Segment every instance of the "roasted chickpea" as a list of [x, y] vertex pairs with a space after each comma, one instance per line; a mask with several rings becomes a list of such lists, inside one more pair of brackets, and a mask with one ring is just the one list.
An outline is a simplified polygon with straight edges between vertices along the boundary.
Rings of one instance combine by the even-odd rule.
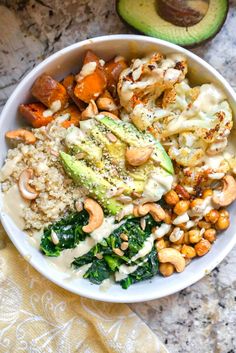
[[171, 243], [170, 247], [175, 249], [180, 252], [182, 248], [182, 245], [181, 244]]
[[197, 199], [192, 200], [190, 204], [190, 208], [194, 208], [201, 207], [204, 201], [204, 200], [200, 198], [195, 198]]
[[194, 247], [198, 256], [202, 256], [206, 254], [210, 249], [211, 248], [211, 244], [208, 240], [203, 238], [200, 242], [195, 245]]
[[208, 211], [210, 212], [206, 214], [204, 218], [205, 218], [206, 221], [214, 224], [215, 223], [218, 221], [219, 217], [220, 216], [218, 211], [214, 209], [210, 210], [212, 211]]
[[155, 247], [157, 252], [162, 249], [165, 248], [166, 248], [165, 240], [163, 238], [161, 239], [156, 241], [155, 243]]
[[171, 190], [164, 195], [165, 202], [169, 205], [173, 206], [176, 205], [179, 200], [179, 196], [177, 194], [174, 190]]
[[180, 229], [185, 231], [186, 229], [186, 224], [184, 223], [180, 223], [182, 224], [178, 224], [178, 226]]
[[211, 243], [215, 241], [216, 237], [216, 230], [212, 228], [208, 229], [204, 232], [204, 233], [203, 237], [209, 241]]
[[209, 222], [203, 221], [199, 221], [198, 224], [199, 228], [210, 229], [211, 228], [211, 224]]
[[183, 244], [189, 244], [190, 243], [189, 240], [189, 232], [185, 231], [187, 232], [184, 232]]
[[173, 274], [175, 269], [174, 270], [174, 266], [172, 264], [167, 262], [168, 263], [161, 263], [159, 267], [159, 270], [162, 275], [166, 277], [167, 277]]
[[166, 248], [170, 247], [171, 243], [172, 244], [169, 240], [165, 240], [165, 246]]
[[170, 213], [165, 210], [165, 217], [163, 221], [163, 222], [167, 224], [171, 224], [172, 222], [171, 215], [169, 214]]
[[174, 210], [175, 214], [180, 215], [184, 214], [189, 208], [190, 202], [187, 200], [182, 200], [180, 201], [175, 205]]
[[202, 238], [202, 237], [201, 233], [199, 229], [193, 229], [188, 232], [189, 236], [189, 242], [192, 243], [198, 243]]
[[216, 228], [219, 230], [224, 230], [228, 228], [230, 224], [230, 221], [228, 217], [223, 217], [221, 215], [216, 223]]
[[223, 209], [219, 210], [219, 212], [220, 216], [228, 218], [226, 217], [228, 217], [229, 219], [230, 215], [229, 213], [226, 209]]
[[184, 244], [182, 247], [181, 252], [184, 256], [186, 258], [191, 258], [189, 259], [196, 257], [196, 249], [195, 251], [194, 247], [187, 245]]
[[213, 190], [211, 189], [208, 189], [204, 190], [202, 195], [203, 199], [204, 199], [213, 195]]

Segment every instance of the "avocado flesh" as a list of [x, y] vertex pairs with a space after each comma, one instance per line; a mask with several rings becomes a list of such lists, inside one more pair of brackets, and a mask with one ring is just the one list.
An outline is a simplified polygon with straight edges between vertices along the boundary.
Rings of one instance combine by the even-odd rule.
[[81, 152], [86, 156], [84, 158], [89, 160], [91, 163], [95, 163], [96, 166], [100, 168], [102, 168], [103, 165], [102, 160], [102, 152], [101, 148], [100, 148], [94, 144], [89, 143], [91, 142], [86, 141], [86, 142], [78, 144], [79, 145], [74, 145], [72, 149], [73, 154], [75, 154]]
[[156, 0], [117, 0], [117, 11], [118, 13], [124, 21], [137, 30], [145, 34], [172, 42], [173, 43], [188, 47], [196, 45], [213, 37], [220, 29], [225, 21], [228, 9], [228, 0], [210, 0], [208, 11], [201, 21], [192, 26], [184, 27], [177, 26], [161, 18], [156, 9]]
[[154, 149], [150, 159], [160, 164], [161, 167], [171, 174], [174, 174], [173, 166], [170, 158], [162, 146], [151, 134], [147, 133], [143, 133], [138, 130], [131, 124], [120, 120], [116, 120], [105, 116], [102, 118], [98, 116], [97, 119], [100, 123], [104, 125], [115, 135], [123, 141], [132, 146], [138, 147], [150, 145], [154, 146]]
[[100, 125], [98, 125], [93, 127], [90, 132], [94, 139], [98, 141], [106, 148], [110, 158], [115, 163], [117, 163], [119, 170], [123, 177], [128, 176], [134, 179], [133, 183], [133, 187], [128, 186], [125, 182], [122, 182], [116, 178], [112, 177], [109, 181], [116, 186], [124, 188], [124, 194], [129, 195], [133, 192], [142, 193], [144, 186], [144, 182], [146, 178], [135, 178], [136, 171], [134, 169], [133, 174], [126, 170], [125, 161], [125, 156], [126, 144], [119, 139], [115, 142], [110, 142], [106, 136], [105, 132], [103, 131], [103, 127]]
[[123, 206], [118, 201], [113, 198], [107, 198], [107, 192], [114, 188], [108, 181], [103, 178], [100, 174], [93, 171], [92, 168], [88, 167], [85, 162], [80, 160], [76, 160], [75, 157], [63, 152], [60, 152], [60, 158], [63, 166], [66, 172], [73, 180], [76, 184], [84, 186], [89, 192], [91, 196], [98, 200], [101, 204], [110, 214], [115, 215], [122, 210]]

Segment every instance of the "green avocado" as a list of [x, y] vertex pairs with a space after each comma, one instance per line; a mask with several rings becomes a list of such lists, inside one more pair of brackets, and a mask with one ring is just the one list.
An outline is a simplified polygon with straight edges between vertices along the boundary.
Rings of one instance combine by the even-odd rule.
[[[115, 186], [120, 187], [124, 189], [124, 194], [129, 195], [133, 192], [142, 193], [144, 186], [144, 180], [146, 180], [147, 174], [145, 178], [139, 179], [141, 178], [135, 178], [135, 169], [132, 174], [126, 167], [125, 162], [125, 153], [127, 144], [122, 141], [118, 137], [116, 142], [110, 142], [106, 135], [110, 131], [104, 126], [100, 124], [95, 126], [91, 129], [90, 133], [94, 138], [97, 141], [103, 146], [108, 154], [109, 158], [112, 162], [116, 164], [120, 174], [120, 180], [116, 177], [112, 176], [113, 177], [108, 177], [109, 182]], [[131, 177], [133, 180], [133, 182], [126, 183], [122, 180], [127, 178], [125, 177]]]
[[135, 29], [147, 35], [162, 39], [187, 47], [193, 47], [215, 36], [224, 24], [228, 10], [228, 0], [195, 0], [191, 1], [187, 0], [117, 0], [116, 4], [118, 13], [122, 20]]
[[115, 215], [122, 210], [123, 206], [118, 201], [113, 198], [107, 198], [108, 191], [113, 189], [113, 185], [112, 185], [99, 174], [92, 170], [92, 168], [88, 167], [85, 162], [80, 160], [76, 160], [75, 157], [63, 152], [60, 152], [60, 158], [63, 166], [67, 174], [73, 179], [75, 183], [84, 186], [89, 191], [90, 195], [96, 198], [100, 203], [110, 214]]
[[111, 132], [124, 142], [131, 146], [139, 147], [140, 146], [146, 146], [150, 145], [154, 146], [154, 150], [150, 158], [155, 162], [159, 163], [161, 167], [167, 171], [168, 173], [173, 174], [174, 172], [172, 163], [170, 158], [161, 144], [150, 134], [141, 132], [135, 128], [133, 124], [119, 120], [115, 120], [109, 117], [105, 116], [102, 118], [98, 116], [96, 119], [102, 124], [108, 128]]

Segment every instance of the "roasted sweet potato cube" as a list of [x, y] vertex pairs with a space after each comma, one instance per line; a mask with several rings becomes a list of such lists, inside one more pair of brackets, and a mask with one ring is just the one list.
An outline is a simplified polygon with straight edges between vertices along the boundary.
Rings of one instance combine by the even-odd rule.
[[73, 74], [72, 74], [65, 77], [62, 82], [62, 85], [65, 87], [68, 94], [72, 100], [78, 107], [81, 110], [79, 111], [83, 111], [85, 109], [86, 105], [85, 103], [76, 97], [74, 93], [74, 89], [76, 84], [75, 78]]
[[113, 97], [116, 92], [116, 88], [119, 78], [120, 74], [123, 70], [127, 68], [127, 64], [123, 58], [120, 58], [120, 61], [118, 58], [114, 58], [106, 63], [104, 67], [107, 81], [107, 89], [111, 92]]
[[73, 104], [71, 105], [62, 111], [58, 112], [56, 115], [56, 117], [63, 116], [61, 115], [69, 114], [70, 116], [69, 118], [61, 123], [61, 127], [62, 126], [66, 128], [70, 127], [71, 125], [78, 126], [79, 126], [79, 123], [81, 114], [79, 110], [76, 105]]
[[[75, 96], [84, 102], [88, 103], [92, 100], [96, 100], [99, 96], [106, 88], [106, 77], [103, 66], [99, 63], [99, 58], [90, 50], [86, 52], [84, 59], [84, 64], [80, 72], [76, 77], [77, 84], [76, 85], [74, 91]], [[91, 64], [96, 63], [96, 66]], [[86, 66], [86, 71], [85, 69]]]
[[21, 104], [19, 107], [19, 111], [29, 124], [35, 128], [39, 128], [39, 127], [48, 125], [54, 118], [51, 114], [51, 116], [44, 116], [44, 114], [43, 114], [47, 108], [46, 106], [41, 103], [32, 103], [28, 104]]
[[87, 103], [88, 103], [92, 100], [96, 100], [105, 89], [106, 87], [106, 78], [104, 72], [99, 69], [97, 69], [91, 74], [86, 76], [80, 81], [79, 81], [75, 87], [74, 93], [76, 97]]
[[85, 53], [85, 54], [83, 62], [83, 64], [86, 64], [90, 62], [96, 62], [98, 66], [100, 66], [99, 59], [99, 58], [93, 51], [89, 50]]
[[64, 86], [50, 76], [46, 74], [44, 74], [39, 77], [38, 77], [33, 86], [31, 90], [32, 95], [54, 112], [55, 112], [64, 108], [68, 102], [69, 98], [69, 97], [66, 90]]

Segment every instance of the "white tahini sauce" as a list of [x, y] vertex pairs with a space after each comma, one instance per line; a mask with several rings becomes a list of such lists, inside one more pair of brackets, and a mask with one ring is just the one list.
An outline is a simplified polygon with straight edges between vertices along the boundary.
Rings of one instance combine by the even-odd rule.
[[213, 209], [219, 208], [213, 203], [212, 196], [209, 196], [204, 199], [202, 204], [194, 207], [190, 210], [188, 212], [189, 216], [192, 217], [201, 217], [201, 218], [211, 211]]
[[2, 168], [1, 167], [0, 174], [0, 180], [1, 182], [6, 180], [13, 172], [14, 171], [17, 164], [22, 158], [22, 154], [20, 153], [13, 158], [14, 159], [9, 160], [8, 159]]
[[66, 271], [71, 268], [71, 264], [74, 260], [74, 258], [82, 256], [89, 252], [90, 249], [98, 243], [109, 236], [113, 231], [122, 225], [125, 221], [120, 222], [115, 224], [115, 219], [112, 215], [111, 217], [104, 218], [103, 224], [97, 229], [90, 234], [92, 235], [88, 237], [87, 236], [85, 240], [80, 242], [75, 248], [71, 249], [66, 249], [62, 251], [59, 257], [49, 258], [47, 262], [53, 263], [57, 267], [64, 271]]
[[171, 175], [161, 175], [154, 171], [149, 174], [147, 181], [144, 187], [143, 195], [141, 195], [149, 201], [157, 201], [161, 199], [164, 194], [171, 190], [172, 185], [173, 181], [173, 176]]
[[54, 113], [58, 112], [61, 108], [62, 107], [61, 102], [60, 100], [57, 100], [55, 101], [51, 104], [50, 109], [46, 109], [43, 113], [43, 117], [49, 117], [53, 115]]
[[84, 64], [78, 76], [79, 76], [79, 80], [89, 75], [94, 74], [92, 73], [96, 70], [97, 64], [96, 62], [90, 62], [85, 64]]
[[160, 227], [156, 228], [155, 230], [145, 241], [142, 248], [138, 251], [138, 253], [131, 258], [129, 262], [133, 262], [140, 258], [144, 257], [145, 256], [151, 252], [153, 245], [155, 240], [162, 237], [170, 231], [171, 227], [171, 225], [164, 223], [162, 223]]
[[155, 238], [156, 239], [161, 238], [169, 232], [171, 228], [171, 224], [162, 223], [161, 226], [156, 228], [153, 234]]
[[23, 216], [23, 211], [25, 207], [29, 207], [30, 202], [24, 199], [21, 195], [18, 188], [17, 184], [14, 184], [10, 189], [3, 193], [3, 212], [4, 212], [9, 216], [10, 216], [14, 223], [22, 230], [24, 229], [25, 222]]
[[151, 234], [145, 241], [142, 248], [139, 250], [137, 254], [132, 257], [130, 261], [136, 261], [136, 260], [145, 256], [151, 252], [155, 238], [153, 234]]
[[194, 102], [192, 106], [193, 110], [201, 111], [209, 114], [214, 110], [215, 110], [216, 106], [226, 98], [224, 94], [219, 88], [212, 84], [203, 84], [200, 88], [200, 92], [197, 98]]
[[176, 217], [172, 223], [175, 225], [180, 225], [178, 224], [184, 223], [188, 221], [189, 221], [189, 216], [187, 212], [185, 212], [185, 213], [181, 215]]
[[66, 135], [65, 142], [67, 146], [71, 146], [80, 144], [80, 141], [84, 139], [85, 135], [84, 134], [79, 128], [75, 127], [71, 127]]
[[128, 277], [128, 275], [136, 271], [138, 267], [142, 265], [144, 263], [148, 261], [148, 259], [145, 259], [145, 260], [136, 265], [130, 266], [126, 265], [122, 265], [120, 266], [118, 271], [115, 272], [115, 277], [116, 281], [120, 281]]

